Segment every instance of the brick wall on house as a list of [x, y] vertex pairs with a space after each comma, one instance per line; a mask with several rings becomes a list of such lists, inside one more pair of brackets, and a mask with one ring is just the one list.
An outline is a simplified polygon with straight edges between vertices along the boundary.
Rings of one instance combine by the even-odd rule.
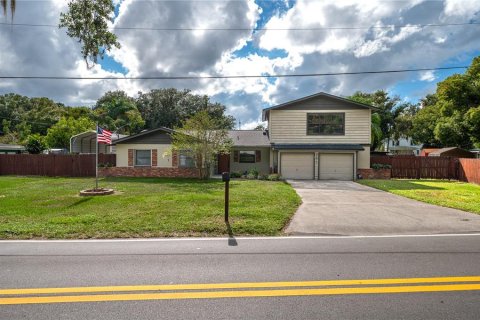
[[172, 153], [172, 166], [174, 167], [178, 167], [178, 152], [175, 150], [173, 150]]
[[194, 168], [172, 168], [150, 167], [109, 167], [104, 168], [99, 168], [99, 175], [105, 177], [169, 177], [192, 178], [198, 178], [199, 174], [198, 169]]
[[133, 149], [128, 149], [128, 165], [129, 167], [133, 167], [133, 163], [134, 151]]
[[158, 150], [156, 149], [152, 149], [151, 160], [152, 158], [152, 167], [157, 167], [158, 165]]
[[391, 179], [391, 169], [380, 169], [376, 170], [371, 168], [369, 169], [357, 169], [357, 174], [361, 175], [363, 179]]

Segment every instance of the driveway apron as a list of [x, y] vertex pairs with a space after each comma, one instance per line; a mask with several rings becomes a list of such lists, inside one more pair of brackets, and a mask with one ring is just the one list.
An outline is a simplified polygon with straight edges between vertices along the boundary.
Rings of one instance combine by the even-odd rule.
[[288, 181], [301, 197], [303, 201], [286, 230], [286, 233], [294, 235], [394, 235], [414, 234], [439, 234], [472, 233], [480, 232], [480, 215], [424, 203], [385, 192], [349, 181], [324, 181], [290, 180]]

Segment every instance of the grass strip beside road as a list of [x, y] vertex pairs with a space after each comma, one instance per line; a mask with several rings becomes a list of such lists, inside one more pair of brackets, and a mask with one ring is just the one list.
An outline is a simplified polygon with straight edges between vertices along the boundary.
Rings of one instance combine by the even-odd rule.
[[[95, 179], [74, 178], [15, 177], [0, 177], [0, 239], [75, 239], [98, 238], [132, 238], [202, 236], [224, 236], [230, 233], [224, 221], [224, 183], [219, 180], [202, 181], [194, 179], [140, 178], [110, 178], [100, 180], [100, 187], [112, 188], [116, 191], [115, 195], [95, 197], [80, 197], [78, 191], [92, 187]], [[250, 180], [232, 180], [230, 184], [230, 220], [231, 232], [234, 236], [247, 235], [273, 236], [281, 234], [282, 229], [302, 202], [291, 186], [282, 182]]]
[[[461, 291], [480, 291], [480, 275], [470, 277], [448, 277], [426, 278], [343, 280], [283, 282], [236, 283], [216, 284], [190, 284], [147, 286], [88, 287], [72, 288], [42, 288], [20, 289], [5, 289], [0, 291], [4, 295], [18, 295], [15, 297], [0, 298], [0, 305], [62, 303], [116, 301], [157, 300], [186, 299], [240, 298], [249, 297], [311, 296], [320, 295], [370, 294], [438, 292]], [[107, 294], [81, 295], [21, 296], [23, 295], [65, 293], [97, 293], [99, 289], [103, 292], [114, 292], [118, 290], [123, 292], [157, 290], [174, 291], [180, 292], [141, 293]], [[234, 291], [227, 290], [221, 291], [193, 291], [182, 292], [182, 290], [233, 289], [242, 289]], [[254, 290], [259, 288], [270, 288], [274, 290]], [[338, 286], [334, 288], [323, 288], [326, 286]], [[295, 289], [283, 289], [288, 287], [295, 287]], [[397, 284], [397, 286], [388, 286], [392, 284]]]
[[455, 181], [437, 180], [406, 180], [402, 179], [382, 180], [372, 180], [366, 179], [357, 181], [358, 183], [395, 194], [416, 200], [432, 204], [471, 212], [480, 214], [480, 185]]

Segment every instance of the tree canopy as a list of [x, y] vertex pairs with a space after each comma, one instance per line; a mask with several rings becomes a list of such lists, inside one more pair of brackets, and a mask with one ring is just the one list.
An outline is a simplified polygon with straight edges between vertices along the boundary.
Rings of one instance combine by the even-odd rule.
[[193, 158], [196, 166], [200, 173], [200, 178], [207, 179], [210, 175], [210, 171], [215, 163], [215, 158], [217, 154], [228, 154], [232, 146], [232, 142], [228, 135], [227, 129], [218, 129], [221, 125], [218, 120], [209, 115], [207, 111], [204, 110], [197, 113], [188, 119], [184, 121], [181, 127], [176, 128], [172, 136], [172, 148], [173, 152], [180, 152]]
[[69, 139], [72, 135], [94, 128], [94, 121], [109, 130], [128, 135], [139, 132], [145, 128], [145, 122], [148, 129], [163, 126], [171, 128], [182, 127], [185, 121], [199, 112], [204, 111], [215, 120], [216, 129], [233, 128], [235, 121], [233, 117], [225, 114], [226, 107], [219, 103], [211, 102], [208, 96], [194, 95], [187, 90], [167, 89], [160, 89], [145, 93], [140, 93], [138, 98], [131, 97], [123, 91], [113, 91], [107, 92], [99, 98], [93, 108], [83, 107], [69, 107], [44, 97], [32, 98], [12, 93], [0, 95], [0, 143], [25, 144], [29, 135], [38, 134], [42, 136], [48, 136], [46, 140], [50, 148], [69, 148]]
[[70, 138], [75, 135], [89, 130], [95, 130], [95, 124], [91, 119], [85, 118], [73, 119], [75, 118], [61, 118], [56, 124], [49, 128], [46, 137], [46, 141], [47, 145], [51, 148], [58, 148], [69, 149], [70, 145]]
[[211, 117], [216, 119], [216, 124], [218, 128], [233, 129], [235, 125], [235, 119], [231, 116], [225, 115], [226, 107], [219, 103], [212, 103], [207, 95], [198, 95], [192, 94], [188, 89], [178, 90], [174, 88], [167, 89], [156, 89], [146, 93], [140, 92], [137, 101], [137, 107], [146, 123], [146, 129], [156, 128], [161, 126], [170, 128], [181, 127], [185, 121], [199, 112], [204, 111]]
[[422, 100], [422, 107], [413, 121], [412, 136], [415, 141], [438, 146], [455, 146], [468, 149], [475, 146], [480, 147], [480, 57], [476, 57], [473, 61], [471, 65], [464, 74], [455, 74], [438, 83], [436, 93], [428, 96]]
[[[348, 98], [354, 101], [374, 106], [378, 109], [372, 114], [372, 150], [378, 149], [381, 145], [382, 140], [388, 140], [405, 136], [407, 132], [399, 131], [410, 126], [407, 121], [411, 120], [411, 114], [415, 112], [416, 110], [414, 106], [408, 103], [403, 102], [399, 96], [395, 96], [391, 97], [385, 90], [378, 90], [373, 93], [366, 93], [358, 91]], [[397, 121], [403, 117], [403, 122], [402, 129], [399, 128], [399, 121]], [[378, 114], [378, 117], [374, 114]]]
[[108, 22], [112, 22], [114, 7], [112, 0], [71, 0], [68, 4], [68, 12], [60, 14], [60, 19], [59, 28], [67, 28], [67, 35], [78, 40], [82, 45], [81, 52], [88, 68], [91, 68], [97, 63], [99, 56], [102, 60], [106, 51], [110, 51], [113, 47], [120, 48], [120, 45], [115, 34], [109, 31], [108, 26]]
[[112, 131], [129, 135], [135, 133], [139, 132], [143, 129], [145, 122], [137, 108], [135, 100], [122, 91], [111, 91], [108, 92], [98, 100], [93, 110], [95, 119], [102, 127], [105, 127]]

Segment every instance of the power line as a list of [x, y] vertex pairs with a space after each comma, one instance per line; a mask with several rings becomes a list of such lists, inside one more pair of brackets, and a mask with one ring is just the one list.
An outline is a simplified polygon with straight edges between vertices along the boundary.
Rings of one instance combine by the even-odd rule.
[[252, 75], [222, 75], [214, 76], [216, 75], [200, 76], [165, 76], [143, 77], [78, 77], [56, 76], [4, 76], [0, 75], [0, 79], [7, 79], [14, 80], [12, 79], [43, 80], [192, 80], [215, 79], [231, 79], [254, 78], [282, 78], [305, 77], [337, 76], [346, 75], [380, 74], [398, 73], [447, 70], [464, 69], [468, 68], [468, 66], [453, 66], [449, 67], [428, 68], [408, 69], [389, 70], [371, 71], [346, 72], [324, 73], [313, 73], [291, 74], [274, 74]]
[[[418, 24], [396, 25], [388, 25], [380, 26], [376, 25], [372, 26], [334, 27], [297, 28], [256, 28], [252, 27], [248, 28], [241, 27], [225, 28], [165, 28], [143, 27], [113, 27], [112, 30], [126, 30], [149, 31], [311, 31], [334, 30], [352, 30], [375, 29], [407, 28], [443, 27], [458, 26], [479, 26], [480, 22], [467, 22], [465, 23], [457, 23], [435, 24]], [[0, 26], [36, 27], [51, 27], [58, 28], [58, 25], [48, 24], [13, 23], [0, 23]]]

